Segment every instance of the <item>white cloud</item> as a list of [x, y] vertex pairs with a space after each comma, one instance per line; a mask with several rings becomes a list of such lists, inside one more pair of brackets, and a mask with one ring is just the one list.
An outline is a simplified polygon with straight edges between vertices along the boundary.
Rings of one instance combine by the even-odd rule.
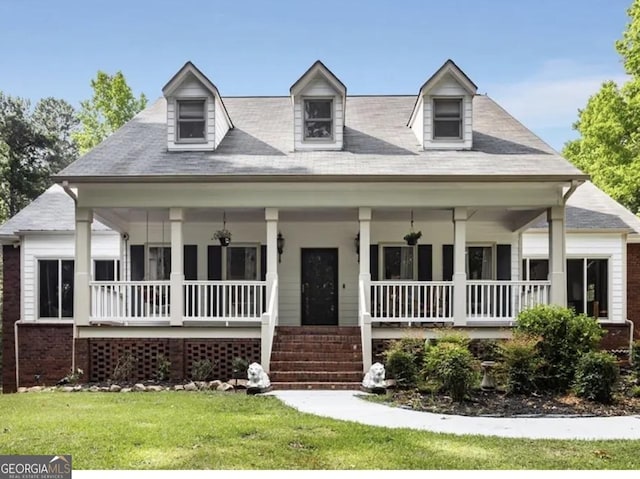
[[568, 131], [577, 118], [578, 109], [584, 107], [589, 97], [598, 91], [603, 81], [612, 80], [622, 85], [628, 77], [620, 71], [614, 71], [593, 65], [587, 65], [565, 60], [553, 60], [547, 62], [532, 76], [513, 83], [505, 84], [495, 84], [487, 93], [516, 118], [531, 129], [567, 127]]

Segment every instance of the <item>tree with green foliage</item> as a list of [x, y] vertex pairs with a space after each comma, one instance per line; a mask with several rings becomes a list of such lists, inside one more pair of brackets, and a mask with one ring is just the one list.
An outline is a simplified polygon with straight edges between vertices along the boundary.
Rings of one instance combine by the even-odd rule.
[[51, 183], [50, 176], [77, 158], [77, 148], [71, 137], [72, 132], [78, 122], [75, 111], [66, 101], [50, 98], [46, 98], [38, 102], [33, 110], [29, 101], [22, 98], [5, 95], [0, 93], [0, 221], [14, 215], [46, 189]]
[[80, 130], [74, 134], [74, 139], [78, 143], [81, 153], [85, 153], [93, 148], [132, 118], [140, 111], [146, 107], [147, 99], [143, 93], [136, 99], [124, 76], [120, 70], [112, 76], [102, 71], [98, 71], [96, 78], [91, 80], [91, 86], [93, 90], [93, 98], [81, 102], [80, 121], [82, 126]]
[[621, 39], [615, 45], [617, 51], [622, 57], [629, 80], [621, 86], [612, 81], [605, 82], [599, 91], [590, 98], [585, 108], [579, 111], [579, 117], [574, 127], [582, 136], [578, 139], [567, 143], [563, 151], [564, 156], [591, 177], [593, 182], [618, 201], [636, 213], [640, 212], [640, 0], [634, 0], [628, 11], [630, 21]]

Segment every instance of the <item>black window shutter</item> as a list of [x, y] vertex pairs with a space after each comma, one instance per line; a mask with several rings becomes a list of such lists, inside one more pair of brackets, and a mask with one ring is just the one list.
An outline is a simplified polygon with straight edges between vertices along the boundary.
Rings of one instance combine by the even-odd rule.
[[265, 245], [261, 245], [260, 254], [260, 277], [261, 281], [265, 281], [266, 280], [267, 258], [267, 246]]
[[212, 281], [221, 280], [222, 278], [222, 246], [216, 245], [208, 245], [208, 265], [207, 276], [208, 280]]
[[184, 245], [184, 255], [183, 259], [184, 263], [184, 272], [185, 280], [198, 280], [197, 265], [197, 245]]
[[428, 244], [423, 245], [418, 245], [418, 281], [432, 281], [433, 276], [432, 273], [432, 245]]
[[497, 263], [496, 280], [511, 280], [511, 244], [497, 244]]
[[370, 273], [372, 281], [378, 281], [378, 244], [370, 244]]
[[130, 245], [130, 254], [131, 276], [131, 281], [140, 281], [144, 280], [145, 272], [145, 265], [144, 252], [145, 248], [144, 245]]
[[453, 277], [454, 259], [454, 246], [449, 244], [442, 245], [443, 277], [443, 281], [452, 281]]

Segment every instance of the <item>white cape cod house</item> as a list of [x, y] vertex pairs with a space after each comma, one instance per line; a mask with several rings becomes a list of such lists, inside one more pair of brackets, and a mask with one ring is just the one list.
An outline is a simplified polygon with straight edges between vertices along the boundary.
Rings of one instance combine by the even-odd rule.
[[[627, 243], [639, 230], [637, 219], [588, 182], [586, 177], [489, 98], [476, 93], [476, 85], [449, 60], [412, 96], [348, 96], [346, 86], [320, 62], [313, 64], [283, 97], [222, 97], [212, 82], [189, 61], [167, 84], [160, 99], [55, 177], [56, 185], [0, 229], [5, 259], [5, 384], [22, 385], [55, 380], [65, 368], [82, 367], [90, 380], [106, 380], [124, 352], [138, 358], [138, 378], [152, 378], [160, 355], [170, 360], [172, 379], [187, 377], [194, 362], [208, 357], [225, 380], [234, 356], [260, 361], [278, 387], [354, 387], [384, 340], [410, 334], [428, 335], [444, 324], [467, 329], [476, 337], [504, 337], [521, 309], [543, 303], [567, 305], [627, 329]], [[571, 214], [567, 204], [577, 192], [587, 192]], [[230, 243], [215, 237], [219, 229], [231, 232]], [[51, 219], [59, 215], [58, 241]], [[404, 236], [421, 232], [415, 244]], [[12, 280], [22, 287], [8, 292]]]

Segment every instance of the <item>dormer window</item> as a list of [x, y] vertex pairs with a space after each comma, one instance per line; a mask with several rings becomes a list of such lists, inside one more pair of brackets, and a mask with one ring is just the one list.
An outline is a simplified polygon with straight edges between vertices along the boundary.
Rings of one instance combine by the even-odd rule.
[[305, 120], [304, 129], [304, 136], [305, 140], [327, 139], [333, 139], [333, 100], [329, 99], [306, 99], [304, 102]]
[[178, 112], [177, 123], [178, 141], [185, 142], [200, 142], [205, 141], [205, 126], [206, 124], [205, 109], [206, 100], [177, 100], [177, 107]]
[[462, 139], [462, 99], [437, 98], [433, 100], [434, 119], [433, 138], [438, 140], [443, 139], [449, 140], [454, 139]]

